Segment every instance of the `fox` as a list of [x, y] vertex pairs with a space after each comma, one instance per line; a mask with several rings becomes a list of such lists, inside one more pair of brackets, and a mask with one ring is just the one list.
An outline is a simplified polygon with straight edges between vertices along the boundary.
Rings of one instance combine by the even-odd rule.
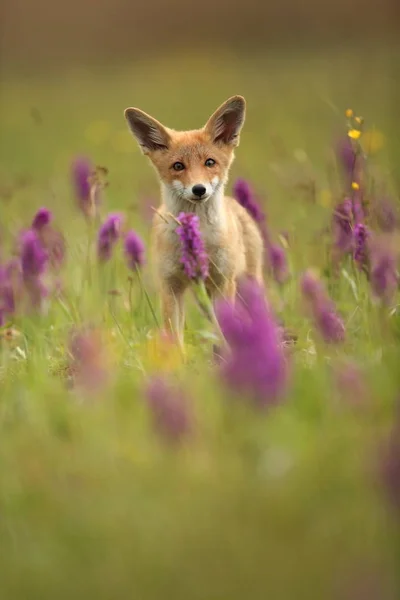
[[185, 274], [181, 259], [180, 240], [175, 230], [178, 225], [177, 218], [181, 212], [198, 214], [201, 234], [209, 260], [209, 273], [205, 283], [206, 290], [213, 303], [221, 296], [234, 303], [239, 279], [244, 276], [252, 277], [263, 286], [263, 239], [257, 224], [246, 210], [235, 198], [225, 195], [229, 172], [240, 137], [246, 114], [246, 102], [243, 96], [236, 95], [229, 98], [214, 111], [203, 127], [194, 130], [180, 131], [165, 126], [156, 119], [138, 108], [125, 108], [124, 115], [129, 128], [144, 155], [149, 159], [158, 176], [161, 190], [161, 203], [154, 215], [151, 227], [151, 253], [159, 288], [163, 327], [183, 349], [185, 328], [184, 294], [192, 283]]

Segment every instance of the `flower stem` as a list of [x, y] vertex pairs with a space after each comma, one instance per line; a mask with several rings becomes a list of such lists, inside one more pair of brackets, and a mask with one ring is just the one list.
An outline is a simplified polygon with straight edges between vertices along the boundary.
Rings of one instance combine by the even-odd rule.
[[138, 267], [136, 267], [136, 274], [141, 288], [144, 293], [147, 302], [153, 317], [156, 327], [159, 328], [159, 323], [152, 304], [150, 298], [144, 285], [142, 279], [140, 271]]

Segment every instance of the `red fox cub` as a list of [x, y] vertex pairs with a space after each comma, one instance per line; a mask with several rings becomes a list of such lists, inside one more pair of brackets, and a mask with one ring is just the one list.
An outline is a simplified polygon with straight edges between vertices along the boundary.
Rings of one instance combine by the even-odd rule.
[[182, 211], [198, 214], [202, 236], [209, 259], [209, 276], [205, 283], [208, 292], [213, 299], [220, 294], [234, 301], [237, 281], [240, 276], [247, 274], [262, 283], [263, 253], [263, 240], [257, 225], [243, 207], [234, 199], [224, 194], [230, 167], [234, 158], [234, 150], [239, 144], [240, 133], [245, 119], [246, 104], [242, 96], [232, 96], [215, 111], [202, 128], [189, 131], [176, 131], [164, 126], [157, 120], [137, 108], [127, 108], [124, 114], [130, 128], [144, 154], [148, 156], [160, 179], [162, 204], [154, 217], [152, 229], [152, 242], [157, 276], [159, 280], [164, 325], [183, 346], [184, 314], [183, 295], [190, 283], [184, 272], [180, 257], [180, 240], [175, 230], [178, 225], [169, 215], [178, 216]]

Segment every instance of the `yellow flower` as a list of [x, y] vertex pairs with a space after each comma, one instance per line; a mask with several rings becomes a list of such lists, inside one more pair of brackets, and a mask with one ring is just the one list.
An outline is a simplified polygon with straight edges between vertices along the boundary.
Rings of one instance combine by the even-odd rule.
[[355, 117], [355, 121], [359, 124], [362, 124], [364, 120], [362, 117]]
[[356, 182], [352, 182], [352, 185], [351, 186], [353, 190], [359, 190], [360, 187], [358, 183]]
[[354, 114], [352, 109], [347, 109], [345, 113], [345, 114], [347, 118], [351, 118], [353, 115]]
[[372, 129], [365, 132], [363, 136], [362, 146], [364, 151], [369, 154], [375, 153], [381, 150], [385, 143], [385, 137], [382, 132], [376, 129]]
[[355, 140], [359, 139], [361, 135], [361, 131], [355, 129], [351, 129], [350, 131], [349, 129], [348, 135], [350, 138]]

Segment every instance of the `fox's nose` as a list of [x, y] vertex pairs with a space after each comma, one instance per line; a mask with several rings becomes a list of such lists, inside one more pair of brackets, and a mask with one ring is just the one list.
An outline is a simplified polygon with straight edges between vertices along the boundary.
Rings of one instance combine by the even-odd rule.
[[204, 185], [200, 184], [197, 184], [192, 187], [192, 193], [196, 196], [200, 198], [206, 193], [206, 188]]

